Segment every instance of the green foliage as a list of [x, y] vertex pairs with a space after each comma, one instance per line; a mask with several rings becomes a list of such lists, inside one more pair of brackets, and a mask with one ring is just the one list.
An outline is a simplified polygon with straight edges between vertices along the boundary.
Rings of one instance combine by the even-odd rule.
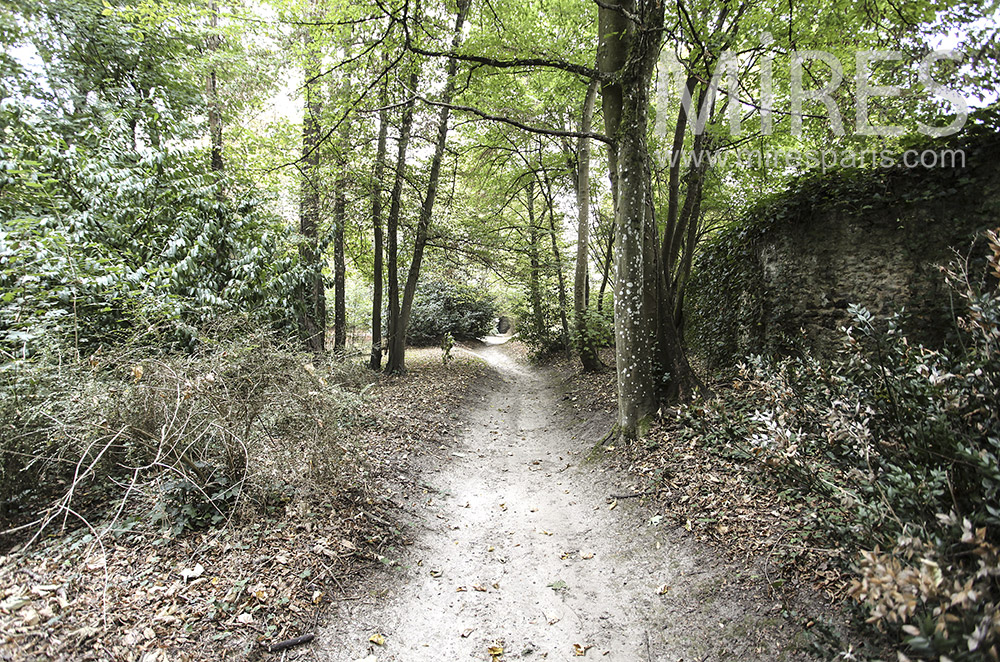
[[[226, 477], [220, 474], [211, 478], [203, 487], [185, 477], [167, 477], [159, 483], [160, 494], [151, 514], [151, 520], [154, 525], [170, 530], [173, 535], [217, 525], [224, 521], [229, 513], [239, 494], [239, 485], [230, 483]], [[211, 468], [205, 463], [200, 463], [197, 467], [205, 471]]]
[[495, 325], [496, 305], [492, 295], [467, 285], [445, 280], [433, 280], [418, 286], [407, 332], [408, 342], [415, 345], [438, 344], [448, 333], [455, 339], [475, 339], [489, 334]]
[[962, 660], [981, 659], [1000, 642], [1000, 507], [1000, 415], [995, 404], [1000, 398], [1000, 237], [990, 232], [990, 272], [977, 278], [961, 264], [946, 273], [954, 294], [966, 307], [960, 322], [962, 349], [954, 352], [936, 351], [908, 342], [895, 318], [882, 327], [864, 308], [853, 308], [855, 323], [848, 330], [840, 358], [824, 363], [807, 355], [773, 362], [757, 357], [742, 366], [733, 392], [689, 419], [689, 424], [702, 431], [704, 439], [761, 464], [770, 476], [807, 494], [814, 504], [817, 521], [836, 547], [861, 554], [859, 576], [851, 593], [870, 610], [870, 621], [906, 640], [914, 654]]
[[141, 322], [167, 333], [169, 341], [187, 343], [193, 338], [190, 327], [218, 313], [236, 309], [253, 311], [265, 320], [281, 320], [290, 304], [290, 293], [296, 279], [296, 257], [279, 222], [245, 189], [243, 200], [231, 201], [218, 195], [224, 183], [206, 172], [202, 153], [176, 148], [134, 150], [123, 148], [113, 132], [101, 138], [92, 150], [76, 149], [25, 105], [6, 103], [0, 108], [8, 143], [0, 148], [0, 186], [4, 190], [0, 214], [6, 220], [0, 235], [0, 281], [5, 293], [0, 303], [0, 343], [11, 350], [33, 352], [39, 339], [67, 341], [81, 351], [91, 351], [102, 342], [113, 342]]

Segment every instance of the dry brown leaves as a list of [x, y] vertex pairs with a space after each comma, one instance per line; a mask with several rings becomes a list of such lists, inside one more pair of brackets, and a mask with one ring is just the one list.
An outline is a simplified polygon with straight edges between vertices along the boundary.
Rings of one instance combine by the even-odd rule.
[[256, 660], [270, 644], [314, 630], [331, 602], [353, 599], [352, 588], [365, 567], [381, 559], [400, 538], [392, 526], [390, 481], [383, 479], [391, 467], [393, 477], [401, 470], [400, 457], [442, 440], [470, 386], [488, 370], [481, 361], [459, 356], [447, 366], [441, 364], [440, 350], [414, 350], [408, 353], [408, 375], [380, 380], [364, 407], [370, 424], [357, 430], [361, 442], [370, 450], [371, 478], [354, 490], [300, 489], [288, 502], [253, 521], [243, 521], [224, 528], [169, 539], [150, 529], [138, 513], [133, 527], [95, 537], [87, 527], [51, 536], [23, 552], [0, 556], [0, 660], [116, 660], [144, 662], [167, 660]]
[[[613, 462], [635, 477], [635, 493], [653, 492], [648, 497], [666, 520], [694, 535], [696, 539], [712, 546], [746, 567], [757, 564], [775, 590], [789, 580], [810, 582], [832, 601], [841, 601], [847, 596], [851, 579], [841, 571], [845, 552], [812, 534], [809, 524], [812, 508], [805, 500], [782, 493], [775, 481], [764, 480], [758, 465], [716, 452], [691, 436], [673, 412], [665, 411], [641, 440], [632, 444], [613, 444], [607, 447]], [[559, 359], [554, 366], [566, 383], [566, 398], [575, 410], [613, 416], [616, 407], [614, 370], [596, 374], [582, 373], [578, 364]], [[613, 352], [607, 350], [601, 357], [606, 365], [613, 365]]]

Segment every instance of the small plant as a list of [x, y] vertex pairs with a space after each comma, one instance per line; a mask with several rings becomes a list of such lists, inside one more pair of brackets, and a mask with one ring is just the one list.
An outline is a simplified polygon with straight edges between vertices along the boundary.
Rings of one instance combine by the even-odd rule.
[[443, 337], [441, 342], [442, 356], [442, 362], [446, 365], [453, 359], [451, 352], [455, 343], [454, 338], [449, 331]]

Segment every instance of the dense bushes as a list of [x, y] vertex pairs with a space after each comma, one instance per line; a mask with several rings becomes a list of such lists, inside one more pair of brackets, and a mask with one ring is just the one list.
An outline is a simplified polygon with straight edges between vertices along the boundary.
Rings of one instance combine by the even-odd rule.
[[433, 280], [419, 286], [415, 298], [406, 337], [410, 343], [416, 345], [438, 344], [449, 332], [454, 339], [473, 339], [488, 335], [494, 327], [496, 314], [496, 305], [492, 296], [467, 285], [441, 280]]
[[734, 390], [689, 418], [689, 425], [701, 430], [706, 441], [722, 445], [762, 464], [782, 485], [793, 485], [817, 498], [816, 521], [831, 544], [859, 563], [852, 593], [867, 609], [869, 622], [904, 639], [910, 655], [953, 660], [996, 659], [1000, 640], [1000, 482], [1000, 328], [1000, 237], [990, 232], [990, 272], [976, 279], [962, 266], [947, 272], [948, 283], [966, 308], [959, 322], [962, 345], [956, 352], [933, 350], [908, 342], [895, 319], [882, 326], [864, 309], [854, 308], [855, 324], [847, 329], [843, 350], [836, 361], [822, 363], [807, 356], [772, 362], [757, 357], [742, 366]]

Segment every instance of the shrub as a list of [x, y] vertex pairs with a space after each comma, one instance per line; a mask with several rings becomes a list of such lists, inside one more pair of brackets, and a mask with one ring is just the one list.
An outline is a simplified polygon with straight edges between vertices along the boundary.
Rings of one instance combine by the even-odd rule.
[[5, 362], [0, 373], [0, 425], [19, 432], [0, 437], [0, 505], [0, 526], [41, 515], [43, 523], [60, 522], [69, 511], [82, 514], [142, 499], [155, 524], [176, 533], [213, 524], [240, 511], [256, 512], [280, 486], [296, 486], [321, 478], [335, 491], [353, 489], [364, 481], [364, 450], [352, 441], [358, 420], [361, 386], [373, 379], [362, 367], [334, 360], [322, 365], [274, 332], [220, 329], [221, 340], [202, 337], [194, 353], [164, 353], [144, 345], [125, 345], [93, 355], [85, 362], [58, 365], [39, 356]]
[[736, 447], [738, 452], [761, 463], [770, 475], [811, 494], [820, 505], [815, 512], [825, 535], [858, 559], [858, 577], [850, 592], [867, 610], [869, 623], [904, 640], [909, 655], [932, 659], [968, 660], [997, 659], [1000, 645], [1000, 409], [1000, 296], [1000, 236], [989, 232], [989, 272], [976, 281], [963, 265], [945, 271], [945, 277], [966, 311], [958, 321], [962, 345], [954, 350], [934, 350], [911, 344], [901, 332], [898, 317], [881, 324], [863, 308], [853, 308], [854, 325], [847, 329], [840, 357], [825, 363], [806, 356], [773, 362], [755, 356], [742, 365], [731, 401], [719, 398], [688, 423], [703, 430], [704, 440]]
[[414, 345], [439, 344], [447, 333], [455, 339], [475, 339], [489, 334], [495, 325], [496, 306], [492, 296], [469, 286], [442, 280], [435, 280], [421, 285], [417, 290], [407, 332], [407, 340]]

